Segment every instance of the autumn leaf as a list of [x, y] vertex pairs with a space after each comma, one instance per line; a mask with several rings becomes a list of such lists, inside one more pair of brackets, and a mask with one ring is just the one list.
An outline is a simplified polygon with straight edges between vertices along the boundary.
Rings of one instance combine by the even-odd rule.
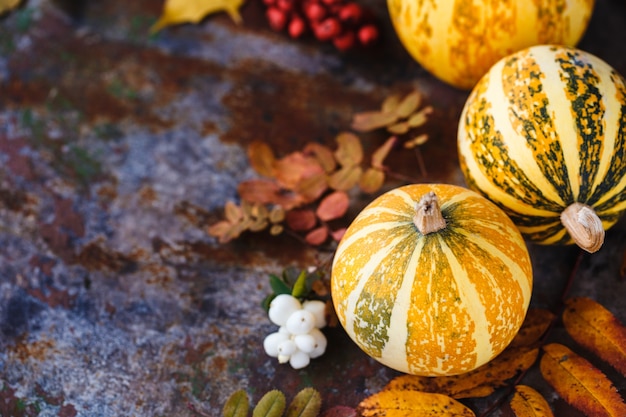
[[363, 149], [360, 141], [358, 137], [352, 133], [348, 132], [344, 132], [339, 134], [336, 138], [338, 145], [334, 155], [338, 163], [343, 167], [351, 167], [360, 164], [363, 158]]
[[349, 197], [344, 191], [335, 191], [324, 198], [320, 203], [316, 211], [316, 215], [323, 221], [330, 221], [342, 217], [346, 212], [349, 206]]
[[508, 348], [491, 361], [473, 371], [458, 375], [443, 377], [425, 377], [410, 375], [402, 375], [393, 379], [385, 388], [393, 390], [398, 389], [420, 391], [444, 394], [457, 399], [466, 398], [482, 397], [490, 395], [497, 388], [505, 385], [506, 381], [521, 372], [531, 367], [535, 362], [539, 352], [539, 348], [518, 347], [516, 348]]
[[328, 188], [328, 181], [327, 177], [324, 173], [320, 173], [311, 176], [307, 178], [303, 178], [297, 185], [294, 190], [297, 193], [302, 197], [305, 203], [314, 201], [318, 199]]
[[329, 187], [335, 190], [344, 191], [350, 190], [352, 188], [357, 185], [363, 173], [363, 169], [357, 165], [355, 166], [347, 166], [340, 169], [333, 173], [328, 179], [328, 183]]
[[286, 402], [284, 394], [278, 390], [271, 390], [264, 395], [259, 401], [257, 405], [253, 411], [253, 417], [281, 417], [286, 406]]
[[232, 20], [238, 24], [242, 21], [239, 11], [245, 0], [166, 0], [162, 14], [156, 23], [150, 28], [150, 32], [154, 33], [169, 25], [185, 23], [198, 23], [208, 15], [213, 13], [224, 12], [228, 13]]
[[335, 158], [331, 149], [326, 146], [313, 142], [306, 145], [303, 151], [306, 154], [310, 154], [315, 156], [315, 157], [326, 173], [329, 173], [335, 170], [336, 166]]
[[375, 150], [371, 158], [371, 163], [372, 167], [378, 169], [382, 170], [384, 167], [383, 163], [385, 159], [393, 148], [397, 141], [397, 137], [391, 137], [385, 141], [385, 143]]
[[526, 317], [520, 329], [512, 341], [509, 345], [509, 348], [520, 346], [530, 346], [537, 342], [545, 333], [556, 316], [548, 310], [544, 309], [533, 308], [528, 310]]
[[0, 0], [0, 15], [11, 10], [15, 9], [20, 4], [21, 0]]
[[309, 387], [303, 389], [296, 395], [286, 412], [286, 417], [316, 417], [319, 413], [321, 406], [321, 397], [319, 391]]
[[274, 163], [274, 175], [280, 186], [291, 190], [295, 190], [303, 180], [325, 173], [319, 162], [314, 157], [308, 156], [301, 152], [294, 152], [279, 160]]
[[250, 144], [247, 150], [248, 158], [253, 169], [259, 174], [266, 177], [273, 177], [273, 167], [276, 159], [271, 148], [265, 142], [255, 141]]
[[322, 226], [315, 229], [308, 233], [305, 237], [305, 241], [309, 244], [315, 246], [320, 245], [325, 242], [328, 237], [328, 227]]
[[238, 186], [238, 192], [241, 198], [247, 202], [259, 204], [267, 204], [271, 203], [281, 206], [284, 210], [289, 210], [304, 203], [303, 197], [295, 193], [288, 193], [282, 192], [279, 186], [272, 181], [263, 179], [253, 179], [241, 182]]
[[545, 353], [540, 362], [540, 371], [544, 378], [566, 402], [591, 416], [604, 416], [621, 417], [626, 416], [626, 405], [616, 389], [608, 378], [588, 361], [575, 353], [565, 346], [557, 343], [552, 343], [543, 347]]
[[552, 411], [548, 403], [543, 396], [534, 389], [525, 385], [517, 385], [513, 396], [510, 402], [511, 408], [517, 417], [553, 417]]
[[247, 395], [245, 391], [242, 389], [233, 393], [229, 398], [225, 404], [223, 408], [223, 417], [247, 417], [249, 408], [249, 400]]
[[305, 209], [298, 210], [292, 210], [286, 213], [286, 216], [285, 220], [287, 225], [291, 230], [298, 231], [304, 231], [311, 230], [317, 223], [317, 218], [313, 210]]
[[364, 417], [398, 417], [421, 416], [446, 416], [450, 417], [459, 416], [467, 417], [476, 416], [469, 408], [457, 401], [445, 395], [408, 390], [395, 389], [393, 390], [384, 390], [369, 397], [362, 401], [356, 409]]
[[614, 315], [597, 302], [585, 297], [576, 297], [566, 301], [566, 307], [562, 317], [565, 328], [575, 341], [600, 357], [626, 376], [626, 327], [620, 323]]
[[421, 93], [415, 91], [408, 94], [398, 105], [393, 111], [397, 117], [402, 118], [406, 118], [410, 116], [419, 106], [421, 101]]
[[355, 409], [350, 407], [344, 406], [335, 406], [323, 412], [322, 417], [358, 417]]
[[381, 188], [384, 183], [385, 176], [384, 172], [379, 169], [374, 168], [370, 167], [362, 174], [359, 180], [359, 187], [363, 192], [368, 193], [373, 193], [377, 191]]
[[354, 114], [351, 126], [355, 131], [366, 132], [387, 126], [397, 121], [397, 115], [392, 112], [371, 111]]

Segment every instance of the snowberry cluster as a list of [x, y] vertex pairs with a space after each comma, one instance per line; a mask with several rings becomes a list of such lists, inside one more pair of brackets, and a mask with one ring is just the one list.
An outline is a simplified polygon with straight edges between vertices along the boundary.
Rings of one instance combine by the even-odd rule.
[[309, 31], [320, 41], [332, 41], [336, 48], [343, 51], [351, 48], [357, 44], [367, 46], [378, 39], [379, 32], [371, 13], [355, 2], [348, 0], [263, 0], [267, 7], [266, 16], [271, 28], [276, 31], [286, 30], [291, 38], [298, 38]]
[[280, 363], [289, 362], [294, 369], [300, 369], [307, 366], [312, 358], [320, 357], [325, 351], [328, 342], [320, 329], [326, 325], [325, 310], [325, 303], [317, 300], [307, 300], [302, 303], [296, 298], [288, 294], [280, 294], [273, 299], [269, 307], [269, 317], [272, 322], [280, 327], [278, 331], [267, 336], [264, 340], [263, 344], [265, 352], [272, 357], [277, 357]]

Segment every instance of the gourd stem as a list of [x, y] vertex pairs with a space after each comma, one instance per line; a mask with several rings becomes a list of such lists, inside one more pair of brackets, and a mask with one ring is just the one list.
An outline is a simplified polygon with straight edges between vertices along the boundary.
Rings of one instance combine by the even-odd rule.
[[438, 198], [435, 193], [431, 191], [422, 197], [419, 202], [416, 203], [416, 212], [413, 218], [413, 222], [421, 234], [426, 235], [430, 233], [436, 232], [446, 227], [446, 222], [443, 216], [439, 205]]
[[603, 244], [605, 235], [605, 231], [601, 220], [590, 206], [577, 202], [568, 206], [561, 214], [561, 221], [576, 244], [583, 249], [591, 253], [598, 251]]

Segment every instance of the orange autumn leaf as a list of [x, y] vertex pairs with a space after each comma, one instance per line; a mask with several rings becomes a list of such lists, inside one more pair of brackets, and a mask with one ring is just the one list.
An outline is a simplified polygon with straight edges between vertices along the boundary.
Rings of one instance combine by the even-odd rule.
[[273, 204], [281, 206], [284, 210], [289, 210], [304, 203], [303, 197], [297, 194], [282, 192], [279, 186], [272, 181], [260, 179], [254, 179], [241, 182], [238, 186], [238, 192], [241, 198], [249, 203], [258, 204]]
[[259, 174], [266, 177], [273, 177], [273, 166], [275, 162], [275, 157], [273, 151], [266, 142], [256, 141], [250, 144], [247, 150], [248, 158], [253, 169]]
[[383, 162], [393, 148], [397, 141], [397, 137], [391, 137], [385, 141], [385, 143], [375, 150], [371, 158], [371, 163], [372, 167], [381, 170], [384, 168]]
[[600, 357], [626, 376], [626, 328], [613, 314], [598, 303], [586, 297], [576, 297], [566, 301], [566, 308], [562, 317], [565, 328], [575, 341]]
[[340, 169], [333, 173], [328, 179], [328, 183], [329, 187], [335, 190], [344, 191], [350, 190], [352, 188], [357, 185], [363, 173], [363, 170], [360, 166], [356, 165], [354, 166], [347, 166]]
[[374, 168], [370, 167], [363, 173], [359, 180], [359, 187], [363, 192], [368, 193], [373, 193], [377, 191], [381, 188], [384, 183], [385, 176], [384, 172], [379, 169]]
[[301, 152], [294, 152], [276, 161], [275, 160], [273, 174], [280, 186], [290, 190], [296, 189], [302, 181], [308, 178], [316, 176], [320, 174], [324, 174], [324, 170], [316, 159]]
[[313, 175], [306, 178], [301, 179], [294, 189], [294, 191], [302, 197], [305, 203], [312, 202], [318, 199], [328, 188], [328, 181], [327, 176], [323, 173], [319, 173]]
[[320, 245], [325, 242], [328, 237], [328, 227], [322, 226], [315, 229], [308, 233], [305, 237], [305, 241], [311, 245], [315, 246]]
[[323, 198], [316, 211], [317, 216], [323, 221], [330, 221], [339, 218], [345, 214], [349, 207], [349, 197], [344, 191], [336, 191]]
[[505, 385], [506, 381], [521, 372], [531, 367], [535, 362], [539, 352], [538, 348], [519, 347], [515, 348], [508, 348], [491, 361], [475, 370], [463, 374], [444, 377], [425, 377], [410, 375], [401, 375], [391, 380], [385, 389], [396, 389], [421, 391], [444, 394], [457, 399], [488, 396], [497, 388]]
[[556, 316], [548, 310], [544, 309], [533, 308], [528, 310], [526, 317], [519, 331], [510, 344], [509, 347], [523, 346], [530, 346], [537, 342], [547, 330]]
[[626, 405], [617, 390], [605, 375], [588, 361], [561, 344], [553, 343], [543, 347], [544, 353], [540, 362], [540, 370], [543, 377], [566, 402], [588, 415], [593, 416], [621, 417], [626, 416]]
[[198, 23], [208, 15], [213, 13], [224, 12], [228, 13], [231, 18], [234, 22], [239, 24], [242, 20], [238, 10], [243, 4], [245, 0], [166, 0], [163, 9], [163, 13], [155, 24], [150, 28], [150, 32], [154, 33], [167, 26], [184, 23]]
[[358, 137], [352, 133], [348, 132], [344, 132], [339, 134], [336, 138], [338, 145], [334, 155], [338, 163], [343, 167], [351, 167], [360, 164], [363, 159], [363, 149], [360, 141]]
[[387, 126], [395, 122], [398, 117], [395, 113], [384, 111], [368, 111], [356, 114], [354, 114], [351, 127], [356, 131], [365, 132]]
[[362, 417], [396, 417], [425, 416], [472, 417], [476, 415], [469, 408], [457, 401], [445, 395], [432, 393], [428, 393], [409, 390], [384, 390], [365, 399], [358, 405], [357, 410]]
[[517, 385], [515, 388], [515, 392], [510, 402], [510, 405], [516, 417], [553, 417], [552, 411], [548, 403], [543, 396], [534, 389], [525, 385]]
[[336, 163], [335, 158], [331, 149], [324, 145], [317, 143], [313, 142], [306, 145], [303, 151], [306, 154], [310, 154], [314, 156], [327, 174], [335, 170], [337, 164]]
[[307, 209], [303, 209], [301, 210], [292, 210], [286, 213], [286, 217], [285, 220], [289, 228], [295, 231], [307, 231], [312, 229], [317, 223], [317, 218], [313, 210]]

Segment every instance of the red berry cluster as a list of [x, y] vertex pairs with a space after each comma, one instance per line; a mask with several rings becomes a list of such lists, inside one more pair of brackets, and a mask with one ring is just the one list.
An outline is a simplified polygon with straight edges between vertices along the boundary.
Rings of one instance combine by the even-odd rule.
[[358, 44], [365, 46], [370, 45], [378, 39], [379, 32], [374, 20], [372, 13], [353, 1], [347, 0], [262, 0], [267, 7], [266, 16], [271, 28], [276, 31], [282, 31], [286, 29], [287, 33], [293, 38], [298, 38], [310, 31], [315, 38], [321, 41], [331, 41], [337, 49], [343, 51], [351, 48]]

